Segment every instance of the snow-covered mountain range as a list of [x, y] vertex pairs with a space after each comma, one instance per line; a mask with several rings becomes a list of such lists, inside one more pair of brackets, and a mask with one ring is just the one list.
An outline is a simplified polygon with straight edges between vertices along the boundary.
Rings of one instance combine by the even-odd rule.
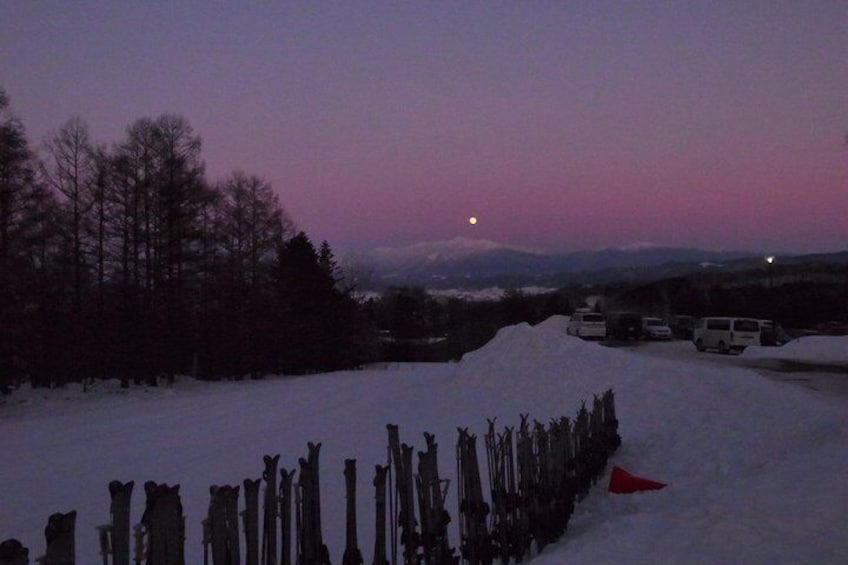
[[484, 239], [474, 239], [460, 236], [447, 241], [427, 242], [421, 242], [401, 247], [378, 247], [366, 255], [379, 263], [399, 265], [429, 263], [434, 264], [466, 259], [471, 256], [505, 251], [521, 253], [532, 255], [543, 255], [544, 252], [530, 248], [510, 245]]
[[513, 285], [537, 284], [543, 279], [562, 284], [569, 282], [602, 282], [620, 278], [627, 279], [640, 278], [640, 272], [650, 269], [655, 275], [659, 266], [668, 265], [678, 269], [685, 264], [688, 271], [702, 269], [704, 265], [719, 265], [726, 262], [756, 255], [738, 251], [714, 251], [692, 248], [662, 246], [640, 242], [626, 247], [564, 253], [548, 253], [541, 250], [501, 243], [488, 240], [458, 237], [447, 241], [418, 243], [401, 247], [383, 247], [349, 256], [345, 262], [346, 270], [358, 273], [369, 273], [364, 285], [376, 288], [388, 285], [408, 284], [436, 288], [456, 286], [474, 286], [506, 282]]

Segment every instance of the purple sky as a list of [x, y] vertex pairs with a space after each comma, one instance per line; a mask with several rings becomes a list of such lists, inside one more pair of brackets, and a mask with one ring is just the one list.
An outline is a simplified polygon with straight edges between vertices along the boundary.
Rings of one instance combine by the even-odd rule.
[[551, 250], [581, 250], [640, 242], [771, 252], [806, 252], [848, 250], [848, 2], [832, 0], [505, 2], [336, 2], [88, 1], [40, 0], [7, 3], [0, 19], [0, 81], [35, 145], [75, 114], [87, 121], [98, 142], [118, 141], [131, 121], [168, 112], [184, 115], [203, 139], [208, 176], [213, 181], [238, 168], [270, 180], [296, 224], [317, 241], [327, 239], [338, 250], [467, 236]]

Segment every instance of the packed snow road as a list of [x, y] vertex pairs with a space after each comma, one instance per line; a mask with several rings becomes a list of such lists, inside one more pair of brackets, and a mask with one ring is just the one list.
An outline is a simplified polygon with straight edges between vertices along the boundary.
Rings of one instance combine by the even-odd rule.
[[666, 342], [652, 341], [605, 343], [611, 347], [635, 352], [646, 356], [710, 366], [741, 367], [753, 369], [761, 375], [776, 381], [797, 385], [848, 399], [848, 352], [844, 352], [844, 358], [813, 350], [808, 355], [800, 357], [795, 353], [796, 345], [803, 340], [805, 349], [809, 349], [810, 341], [815, 345], [826, 343], [834, 338], [808, 337], [788, 343], [782, 347], [762, 347], [750, 348], [740, 355], [727, 355], [711, 352], [698, 352], [690, 341], [680, 340]]

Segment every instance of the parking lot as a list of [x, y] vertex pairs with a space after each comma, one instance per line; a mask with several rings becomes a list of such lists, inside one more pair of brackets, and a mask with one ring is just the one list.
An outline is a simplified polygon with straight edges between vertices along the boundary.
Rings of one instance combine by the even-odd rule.
[[613, 341], [601, 342], [606, 346], [630, 350], [640, 354], [678, 361], [725, 366], [747, 367], [754, 370], [770, 379], [828, 393], [848, 399], [848, 363], [822, 363], [781, 359], [769, 359], [767, 353], [768, 347], [761, 355], [754, 357], [744, 355], [725, 355], [709, 352], [698, 352], [690, 341], [675, 340], [671, 341], [637, 341], [617, 342]]

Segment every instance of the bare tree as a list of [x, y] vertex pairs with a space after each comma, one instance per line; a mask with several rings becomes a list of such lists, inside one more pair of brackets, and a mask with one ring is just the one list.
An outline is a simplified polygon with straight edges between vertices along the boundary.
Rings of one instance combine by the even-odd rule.
[[46, 185], [54, 189], [62, 196], [64, 205], [68, 212], [67, 236], [71, 243], [71, 260], [75, 308], [79, 308], [82, 299], [83, 283], [87, 260], [85, 246], [85, 240], [88, 232], [87, 225], [87, 216], [95, 204], [94, 191], [96, 176], [96, 162], [87, 124], [80, 117], [73, 117], [56, 133], [46, 140], [45, 145], [47, 158], [42, 164], [41, 169]]
[[[284, 238], [293, 231], [291, 219], [281, 206], [270, 184], [256, 176], [236, 171], [217, 184], [214, 231], [206, 235], [216, 247], [216, 274], [205, 286], [205, 294], [208, 298], [204, 312], [209, 323], [204, 324], [203, 340], [213, 359], [207, 359], [206, 365], [213, 365], [219, 373], [239, 377], [245, 374], [258, 375], [267, 367], [267, 343], [273, 333], [270, 313], [275, 309], [270, 301], [271, 271], [276, 259], [277, 250]], [[224, 326], [233, 330], [226, 335], [209, 330], [217, 326]]]
[[233, 265], [240, 280], [254, 286], [258, 284], [263, 273], [267, 271], [267, 265], [274, 260], [277, 247], [286, 238], [291, 236], [294, 230], [292, 221], [282, 207], [270, 184], [256, 176], [236, 171], [219, 186], [222, 197], [220, 204], [220, 216], [222, 243], [229, 262]]

